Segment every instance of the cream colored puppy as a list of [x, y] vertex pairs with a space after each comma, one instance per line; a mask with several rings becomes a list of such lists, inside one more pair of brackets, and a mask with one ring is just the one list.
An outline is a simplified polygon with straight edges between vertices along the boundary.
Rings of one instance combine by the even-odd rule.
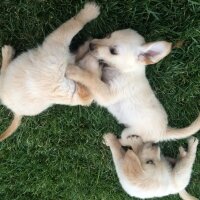
[[68, 64], [75, 62], [75, 56], [70, 53], [69, 46], [73, 37], [82, 29], [85, 24], [94, 19], [99, 15], [99, 7], [94, 3], [87, 3], [83, 9], [74, 17], [64, 23], [47, 37], [41, 46], [23, 53], [13, 60], [14, 50], [9, 46], [2, 47], [2, 55], [3, 59], [2, 64], [0, 80], [0, 96], [2, 104], [14, 112], [14, 118], [11, 124], [5, 132], [0, 137], [0, 141], [4, 140], [14, 132], [20, 124], [22, 116], [35, 116], [54, 104], [75, 105], [87, 105], [91, 103], [93, 99], [87, 89], [71, 80], [67, 79], [65, 75]]
[[119, 122], [124, 124], [127, 128], [122, 132], [122, 137], [126, 137], [127, 135], [134, 134], [141, 136], [144, 141], [156, 141], [185, 138], [197, 132], [200, 128], [200, 117], [187, 128], [179, 129], [175, 129], [168, 127], [168, 122], [167, 115], [163, 107], [158, 100], [150, 86], [145, 74], [145, 69], [146, 65], [156, 63], [168, 55], [171, 50], [171, 43], [163, 41], [145, 43], [144, 38], [135, 31], [130, 29], [123, 30], [117, 31], [103, 39], [96, 39], [91, 42], [90, 49], [91, 54], [97, 59], [108, 64], [109, 67], [104, 68], [102, 72], [102, 80], [95, 77], [90, 73], [75, 66], [68, 67], [67, 74], [68, 77], [85, 85], [92, 93], [96, 102], [105, 107], [117, 118]]
[[109, 133], [104, 136], [105, 144], [111, 148], [112, 155], [118, 176], [121, 184], [124, 190], [131, 196], [139, 198], [146, 198], [161, 197], [173, 194], [179, 193], [180, 197], [185, 200], [195, 200], [196, 198], [187, 193], [185, 189], [188, 184], [190, 180], [192, 169], [193, 164], [195, 160], [197, 147], [198, 143], [198, 139], [191, 137], [188, 141], [188, 153], [181, 146], [179, 149], [180, 153], [177, 160], [170, 158], [166, 158], [161, 154], [159, 146], [154, 143], [148, 142], [144, 144], [140, 137], [133, 135], [129, 136], [122, 142], [128, 146], [131, 146], [132, 150], [125, 152], [122, 148], [121, 144], [114, 134]]

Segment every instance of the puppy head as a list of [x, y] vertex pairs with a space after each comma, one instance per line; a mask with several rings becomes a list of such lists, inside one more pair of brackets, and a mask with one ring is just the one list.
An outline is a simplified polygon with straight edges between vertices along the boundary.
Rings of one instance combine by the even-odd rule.
[[151, 180], [156, 179], [162, 174], [165, 172], [166, 168], [166, 164], [161, 154], [159, 146], [156, 144], [152, 143], [148, 142], [150, 143], [145, 143], [139, 148], [139, 152], [135, 152], [131, 150], [128, 150], [125, 157], [124, 166], [124, 172], [126, 176], [129, 180], [133, 181], [138, 184], [140, 181], [142, 185], [143, 185], [143, 181], [141, 182], [141, 180], [146, 180], [151, 179]]
[[135, 31], [130, 29], [116, 31], [109, 35], [103, 39], [93, 39], [89, 46], [91, 54], [98, 59], [106, 62], [110, 66], [118, 68], [121, 72], [125, 72], [134, 71], [143, 66], [156, 63], [170, 53], [171, 49], [171, 43], [163, 41], [149, 43], [145, 43], [145, 41], [143, 37]]
[[162, 164], [162, 162], [160, 148], [157, 144], [149, 142], [148, 143], [144, 143], [143, 147], [140, 150], [138, 154], [139, 159], [144, 170], [147, 171], [151, 171], [153, 172], [158, 171]]

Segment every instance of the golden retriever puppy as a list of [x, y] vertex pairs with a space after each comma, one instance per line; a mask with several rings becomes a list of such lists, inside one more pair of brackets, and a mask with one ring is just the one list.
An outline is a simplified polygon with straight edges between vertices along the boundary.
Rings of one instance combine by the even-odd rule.
[[91, 103], [92, 99], [91, 95], [85, 87], [65, 77], [66, 70], [69, 63], [75, 63], [75, 56], [70, 53], [69, 48], [72, 39], [83, 27], [87, 23], [96, 18], [99, 14], [99, 7], [94, 3], [87, 3], [79, 13], [63, 24], [46, 38], [41, 46], [23, 53], [13, 60], [14, 51], [12, 47], [8, 46], [4, 46], [2, 49], [2, 65], [0, 79], [0, 97], [2, 104], [14, 112], [14, 118], [11, 124], [5, 132], [0, 137], [0, 141], [4, 140], [14, 132], [20, 124], [22, 116], [35, 116], [54, 104], [73, 105], [87, 105]]
[[188, 127], [181, 129], [176, 129], [168, 127], [168, 117], [163, 107], [155, 95], [146, 77], [145, 72], [146, 65], [156, 63], [170, 53], [172, 44], [165, 41], [146, 43], [143, 37], [135, 31], [130, 29], [126, 29], [113, 32], [112, 34], [103, 39], [94, 39], [90, 44], [90, 52], [96, 59], [108, 64], [108, 67], [105, 67], [102, 72], [102, 79], [95, 77], [90, 73], [75, 66], [70, 66], [67, 70], [67, 75], [68, 77], [85, 85], [91, 92], [96, 102], [105, 107], [117, 118], [120, 123], [124, 124], [127, 128], [123, 131], [122, 135], [126, 135], [135, 134], [141, 136], [144, 141], [156, 141], [185, 138], [192, 135], [200, 129], [200, 117]]
[[160, 149], [158, 145], [150, 142], [144, 143], [140, 137], [133, 135], [129, 135], [126, 139], [122, 139], [124, 144], [131, 147], [132, 149], [125, 152], [122, 147], [121, 144], [114, 134], [109, 133], [104, 136], [104, 140], [106, 145], [110, 147], [116, 170], [121, 184], [124, 190], [131, 196], [139, 198], [146, 198], [161, 197], [169, 195], [178, 193], [185, 200], [193, 200], [197, 199], [193, 197], [186, 192], [185, 189], [188, 184], [190, 180], [192, 169], [193, 164], [195, 160], [196, 152], [198, 143], [198, 139], [191, 137], [188, 141], [188, 153], [181, 146], [179, 149], [180, 153], [177, 160], [170, 158], [166, 158], [161, 154]]

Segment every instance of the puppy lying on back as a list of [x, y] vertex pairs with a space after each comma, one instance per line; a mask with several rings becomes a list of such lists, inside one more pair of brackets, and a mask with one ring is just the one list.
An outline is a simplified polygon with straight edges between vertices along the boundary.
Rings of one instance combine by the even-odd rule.
[[[75, 63], [75, 56], [70, 53], [69, 46], [73, 37], [82, 29], [85, 24], [94, 19], [99, 15], [99, 7], [94, 3], [87, 3], [83, 9], [74, 17], [64, 23], [47, 37], [41, 46], [23, 53], [13, 60], [14, 51], [12, 47], [6, 45], [2, 50], [2, 65], [0, 79], [0, 97], [2, 104], [14, 112], [14, 118], [11, 124], [5, 132], [0, 137], [0, 141], [4, 140], [14, 132], [20, 124], [22, 116], [35, 116], [54, 104], [73, 105], [89, 105], [93, 99], [91, 95], [85, 87], [80, 84], [78, 84], [71, 80], [67, 79], [65, 75], [67, 67], [69, 63]], [[87, 56], [82, 62], [86, 64]], [[77, 59], [81, 56], [81, 52], [77, 57]]]
[[90, 44], [90, 49], [91, 53], [96, 59], [107, 63], [109, 67], [104, 68], [102, 72], [102, 79], [95, 77], [90, 73], [75, 66], [72, 66], [67, 69], [67, 75], [68, 77], [85, 85], [91, 92], [96, 102], [105, 107], [117, 118], [120, 123], [124, 124], [127, 128], [121, 134], [127, 136], [125, 135], [135, 134], [141, 136], [144, 141], [156, 141], [185, 138], [192, 135], [200, 129], [200, 117], [188, 127], [181, 129], [177, 129], [168, 127], [168, 123], [167, 114], [152, 90], [145, 74], [145, 65], [157, 63], [167, 55], [168, 55], [171, 50], [171, 43], [163, 41], [145, 43], [144, 38], [135, 31], [130, 29], [115, 31], [115, 32], [103, 39], [94, 39]]
[[144, 144], [140, 137], [134, 135], [130, 135], [122, 139], [124, 144], [131, 147], [133, 149], [126, 152], [122, 149], [121, 144], [114, 134], [109, 133], [104, 136], [105, 144], [111, 148], [112, 155], [118, 176], [121, 184], [124, 190], [131, 196], [139, 198], [145, 198], [162, 197], [167, 195], [179, 193], [180, 197], [185, 200], [195, 200], [196, 198], [188, 194], [185, 189], [188, 184], [189, 183], [193, 164], [195, 159], [198, 142], [197, 138], [191, 137], [188, 141], [188, 153], [182, 147], [178, 148], [180, 153], [177, 160], [170, 158], [165, 158], [160, 152], [160, 148], [154, 143], [148, 142]]

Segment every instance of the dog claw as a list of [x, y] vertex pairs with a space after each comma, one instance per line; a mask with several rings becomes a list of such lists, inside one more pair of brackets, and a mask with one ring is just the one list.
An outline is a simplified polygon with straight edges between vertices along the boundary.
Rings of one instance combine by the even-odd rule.
[[139, 138], [139, 136], [137, 135], [130, 135], [126, 137], [128, 138], [126, 139], [133, 138]]

